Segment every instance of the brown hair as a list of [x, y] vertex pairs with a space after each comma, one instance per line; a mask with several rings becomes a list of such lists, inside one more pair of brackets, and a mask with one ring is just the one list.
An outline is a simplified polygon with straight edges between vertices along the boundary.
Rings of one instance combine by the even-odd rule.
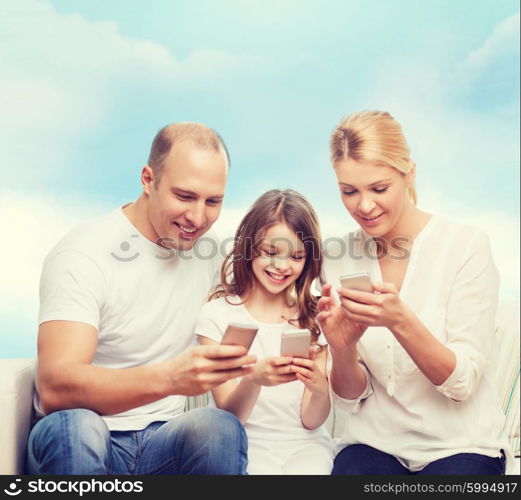
[[[332, 133], [330, 139], [330, 154], [333, 165], [342, 160], [350, 158], [356, 161], [365, 161], [393, 167], [403, 174], [408, 173], [414, 165], [410, 158], [410, 151], [400, 125], [387, 111], [362, 111], [344, 116]], [[413, 203], [416, 204], [417, 198], [415, 189], [412, 184], [409, 189], [409, 195]]]
[[241, 221], [235, 234], [233, 247], [225, 259], [221, 268], [221, 282], [208, 300], [236, 295], [247, 298], [253, 289], [254, 275], [252, 268], [252, 260], [259, 255], [259, 249], [262, 242], [263, 235], [269, 227], [281, 222], [287, 224], [290, 229], [296, 233], [303, 243], [306, 253], [304, 268], [295, 283], [296, 300], [298, 308], [298, 327], [310, 329], [314, 344], [318, 340], [320, 329], [314, 317], [317, 312], [317, 298], [311, 294], [311, 285], [315, 279], [320, 278], [323, 258], [322, 254], [320, 230], [317, 215], [307, 199], [299, 193], [290, 189], [282, 190], [275, 189], [267, 192], [259, 197]]
[[196, 146], [205, 150], [211, 150], [217, 152], [224, 151], [227, 159], [228, 165], [230, 165], [230, 160], [228, 151], [220, 135], [214, 130], [203, 124], [194, 122], [177, 122], [166, 126], [159, 130], [153, 140], [148, 160], [148, 164], [154, 173], [154, 184], [157, 188], [164, 168], [164, 162], [173, 147], [177, 142], [186, 141], [190, 141]]

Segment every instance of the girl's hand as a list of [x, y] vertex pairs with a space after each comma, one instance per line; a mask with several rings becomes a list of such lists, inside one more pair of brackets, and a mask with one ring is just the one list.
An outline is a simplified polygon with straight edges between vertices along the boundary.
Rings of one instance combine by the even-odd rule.
[[286, 356], [284, 357], [274, 357], [266, 358], [257, 362], [253, 367], [253, 372], [249, 375], [247, 377], [250, 381], [258, 385], [267, 386], [273, 386], [297, 380], [296, 376], [293, 372], [291, 363], [293, 358]]
[[322, 289], [322, 295], [318, 302], [318, 313], [316, 318], [328, 342], [328, 344], [332, 350], [339, 350], [347, 346], [351, 346], [355, 345], [366, 330], [366, 326], [358, 324], [347, 315], [344, 307], [337, 303], [331, 295], [331, 285], [327, 284]]
[[342, 308], [349, 320], [365, 326], [384, 326], [392, 330], [406, 318], [408, 309], [402, 301], [398, 291], [394, 283], [374, 283], [373, 290], [378, 293], [372, 293], [351, 289], [342, 288], [337, 291], [340, 295]]
[[310, 351], [310, 359], [295, 357], [293, 358], [292, 367], [298, 380], [302, 381], [306, 387], [311, 393], [323, 395], [329, 393], [329, 384], [326, 376], [319, 367], [315, 360], [315, 351], [311, 346]]

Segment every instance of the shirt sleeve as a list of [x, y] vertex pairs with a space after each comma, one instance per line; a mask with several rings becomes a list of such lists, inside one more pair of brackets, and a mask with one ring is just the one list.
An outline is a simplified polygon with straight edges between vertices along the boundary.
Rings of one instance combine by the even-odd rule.
[[195, 335], [199, 336], [203, 336], [215, 341], [215, 342], [220, 343], [222, 339], [224, 332], [220, 325], [221, 321], [219, 319], [219, 312], [215, 306], [217, 301], [210, 301], [203, 306], [197, 318], [195, 329]]
[[68, 250], [48, 257], [44, 262], [40, 282], [40, 297], [39, 324], [54, 320], [62, 320], [86, 323], [99, 330], [100, 312], [104, 301], [105, 289], [105, 282], [103, 274], [97, 264], [87, 256], [77, 251]]
[[366, 387], [359, 397], [352, 399], [346, 399], [336, 393], [333, 389], [330, 376], [332, 367], [332, 358], [330, 354], [328, 354], [327, 370], [329, 382], [329, 388], [330, 398], [333, 404], [338, 408], [352, 414], [356, 414], [359, 411], [363, 401], [373, 394], [373, 389], [369, 372], [363, 361], [359, 359], [359, 365], [363, 372], [366, 378]]
[[487, 236], [481, 232], [476, 234], [469, 246], [455, 279], [448, 303], [446, 322], [447, 340], [446, 347], [452, 350], [456, 357], [456, 367], [444, 383], [435, 387], [443, 394], [456, 401], [463, 401], [469, 398], [478, 386], [493, 349], [495, 316], [498, 303], [499, 275], [492, 258], [490, 244]]

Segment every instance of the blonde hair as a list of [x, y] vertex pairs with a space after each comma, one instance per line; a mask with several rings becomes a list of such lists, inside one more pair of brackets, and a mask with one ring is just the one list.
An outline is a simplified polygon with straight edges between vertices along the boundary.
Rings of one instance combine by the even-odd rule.
[[[333, 165], [340, 161], [350, 158], [356, 161], [363, 161], [393, 167], [404, 175], [413, 169], [414, 165], [410, 158], [410, 151], [400, 125], [388, 112], [366, 110], [344, 116], [332, 132], [330, 139], [330, 154]], [[409, 188], [409, 196], [415, 206], [417, 197], [415, 188], [413, 184]]]

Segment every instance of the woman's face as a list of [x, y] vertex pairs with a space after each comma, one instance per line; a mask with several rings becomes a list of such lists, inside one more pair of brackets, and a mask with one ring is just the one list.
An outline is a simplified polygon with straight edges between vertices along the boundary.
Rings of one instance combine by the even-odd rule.
[[335, 170], [340, 189], [342, 201], [351, 215], [368, 234], [374, 237], [399, 236], [393, 233], [404, 211], [411, 204], [408, 194], [408, 187], [412, 182], [412, 174], [403, 174], [394, 168], [366, 162], [362, 162], [351, 159], [347, 159], [335, 163]]

